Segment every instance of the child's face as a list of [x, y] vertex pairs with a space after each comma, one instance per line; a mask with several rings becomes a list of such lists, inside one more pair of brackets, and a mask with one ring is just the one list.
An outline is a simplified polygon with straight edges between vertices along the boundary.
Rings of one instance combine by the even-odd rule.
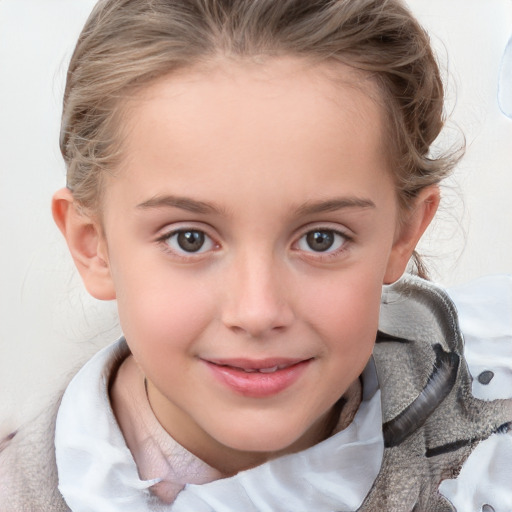
[[359, 376], [371, 354], [376, 333], [382, 282], [398, 278], [403, 268], [396, 269], [397, 209], [396, 194], [385, 154], [381, 109], [365, 94], [363, 87], [346, 84], [356, 78], [347, 68], [336, 83], [327, 77], [327, 67], [312, 68], [298, 61], [284, 59], [263, 64], [231, 64], [206, 73], [191, 72], [157, 81], [127, 111], [124, 165], [107, 183], [102, 212], [106, 243], [99, 249], [108, 266], [126, 340], [147, 379], [152, 406], [160, 422], [176, 439], [211, 463], [214, 450], [274, 453], [302, 448], [316, 442], [333, 404]]

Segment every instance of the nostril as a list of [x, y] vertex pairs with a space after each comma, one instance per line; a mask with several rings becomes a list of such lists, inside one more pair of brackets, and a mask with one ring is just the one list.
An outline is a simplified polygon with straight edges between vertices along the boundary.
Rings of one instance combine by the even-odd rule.
[[242, 335], [247, 337], [256, 339], [264, 337], [271, 334], [277, 334], [282, 332], [286, 330], [286, 326], [282, 325], [272, 326], [264, 326], [246, 325], [242, 326], [238, 325], [230, 325], [229, 328], [231, 331], [238, 335]]

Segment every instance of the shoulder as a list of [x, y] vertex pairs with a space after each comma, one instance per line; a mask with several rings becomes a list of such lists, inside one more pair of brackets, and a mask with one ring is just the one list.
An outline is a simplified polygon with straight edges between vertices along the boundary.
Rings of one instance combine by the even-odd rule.
[[495, 275], [481, 278], [464, 285], [458, 286], [448, 289], [448, 294], [454, 302], [458, 313], [459, 323], [464, 339], [464, 353], [471, 374], [473, 378], [472, 389], [474, 395], [478, 398], [488, 400], [512, 398], [512, 275]]
[[68, 510], [57, 488], [58, 482], [55, 460], [54, 439], [55, 420], [60, 400], [60, 395], [40, 414], [30, 422], [16, 431], [9, 434], [0, 441], [0, 505], [3, 512], [35, 511], [46, 512], [63, 512]]
[[[0, 512], [68, 512], [69, 510], [58, 488], [59, 482], [56, 459], [55, 436], [58, 413], [64, 396], [76, 377], [95, 356], [87, 361], [83, 361], [64, 377], [61, 390], [56, 392], [54, 398], [44, 405], [44, 409], [25, 424], [15, 430], [0, 434]], [[124, 344], [120, 342], [112, 345], [113, 360], [117, 361], [127, 350]]]
[[[453, 510], [479, 512], [483, 503], [500, 510], [512, 510], [510, 484], [512, 473], [511, 440], [512, 414], [511, 385], [500, 386], [499, 395], [487, 399], [474, 392], [474, 381], [486, 381], [491, 373], [482, 374], [476, 366], [486, 354], [493, 375], [510, 373], [512, 366], [510, 357], [506, 361], [512, 343], [510, 278], [494, 278], [493, 287], [481, 282], [465, 287], [464, 292], [450, 291], [412, 276], [407, 276], [384, 291], [381, 312], [380, 333], [374, 352], [374, 358], [381, 388], [383, 410], [385, 451], [381, 474], [374, 485], [374, 491], [365, 504], [389, 504], [393, 499], [397, 510], [406, 509], [405, 500], [416, 486], [420, 500], [416, 505], [421, 510]], [[481, 344], [480, 356], [472, 358], [471, 353], [477, 343]], [[503, 457], [496, 457], [496, 450], [500, 451]], [[395, 491], [390, 499], [389, 488]]]
[[[472, 378], [472, 392], [474, 396], [486, 402], [495, 400], [512, 398], [512, 276], [498, 275], [483, 278], [447, 290], [457, 308], [460, 326], [464, 339], [464, 353]], [[504, 426], [502, 431], [494, 434], [478, 444], [463, 466], [458, 478], [443, 481], [440, 487], [440, 492], [449, 499], [458, 510], [512, 510], [512, 491], [510, 484], [512, 477], [512, 423]]]

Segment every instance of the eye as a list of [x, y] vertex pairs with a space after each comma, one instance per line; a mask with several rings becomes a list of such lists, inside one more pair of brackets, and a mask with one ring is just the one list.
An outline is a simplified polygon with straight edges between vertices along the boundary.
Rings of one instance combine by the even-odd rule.
[[341, 233], [331, 229], [315, 229], [304, 234], [298, 241], [298, 248], [303, 251], [309, 252], [326, 253], [332, 253], [342, 248], [344, 244], [348, 241], [348, 238]]
[[163, 240], [173, 252], [180, 253], [196, 254], [205, 252], [211, 250], [215, 247], [214, 241], [206, 234], [203, 231], [191, 229], [181, 229], [173, 232], [165, 236]]

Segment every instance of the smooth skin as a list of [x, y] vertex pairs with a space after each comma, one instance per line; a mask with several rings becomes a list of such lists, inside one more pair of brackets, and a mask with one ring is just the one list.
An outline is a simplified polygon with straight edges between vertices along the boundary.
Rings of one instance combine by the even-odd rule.
[[[322, 440], [333, 405], [359, 377], [372, 352], [377, 329], [382, 284], [396, 281], [404, 271], [413, 249], [435, 213], [440, 198], [437, 186], [421, 190], [412, 209], [400, 212], [384, 140], [384, 116], [371, 83], [349, 68], [315, 65], [296, 59], [286, 58], [257, 63], [220, 61], [205, 68], [163, 78], [137, 94], [126, 110], [122, 165], [107, 180], [100, 212], [90, 213], [76, 207], [72, 194], [64, 188], [54, 195], [53, 212], [89, 292], [99, 300], [117, 299], [121, 325], [134, 358], [148, 382], [148, 395], [153, 411], [164, 428], [177, 441], [211, 465], [230, 475], [274, 457], [306, 448]], [[244, 396], [217, 378], [210, 362], [236, 358], [253, 361], [271, 358], [291, 358], [307, 362], [299, 377], [281, 392], [262, 397]]]

